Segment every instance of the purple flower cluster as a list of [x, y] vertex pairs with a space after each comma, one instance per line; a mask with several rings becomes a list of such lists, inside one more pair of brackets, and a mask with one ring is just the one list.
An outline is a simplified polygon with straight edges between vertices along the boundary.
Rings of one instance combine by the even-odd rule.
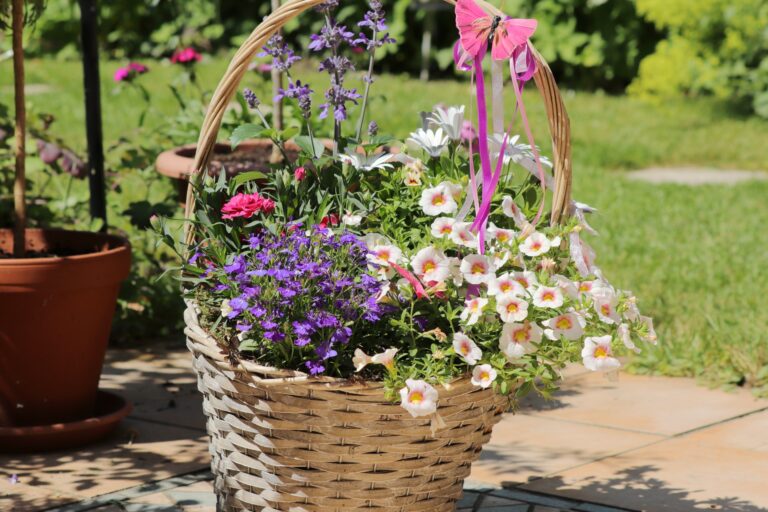
[[288, 71], [294, 63], [301, 59], [288, 45], [282, 35], [276, 33], [271, 37], [258, 55], [259, 57], [272, 56], [272, 68], [283, 72]]
[[[360, 27], [369, 29], [373, 35], [373, 40], [363, 33], [359, 33], [358, 38], [354, 40], [354, 45], [364, 47], [369, 51], [375, 48], [383, 47], [386, 44], [397, 42], [385, 32], [387, 30], [386, 19], [382, 4], [379, 0], [371, 0], [369, 3], [370, 9], [365, 13], [364, 19], [356, 24]], [[379, 37], [377, 34], [384, 33]]]
[[302, 84], [300, 80], [296, 80], [295, 82], [290, 82], [288, 88], [284, 89], [279, 89], [275, 99], [287, 98], [296, 99], [304, 119], [308, 119], [311, 115], [311, 95], [314, 91], [306, 84]]
[[249, 350], [257, 350], [261, 359], [284, 368], [302, 368], [314, 376], [326, 372], [342, 347], [348, 344], [357, 325], [379, 321], [385, 311], [377, 301], [381, 284], [368, 272], [366, 244], [353, 234], [346, 231], [340, 234], [316, 226], [307, 232], [295, 226], [284, 233], [274, 234], [265, 230], [250, 237], [243, 252], [230, 258], [229, 263], [213, 271], [209, 277], [210, 291], [214, 303], [221, 304], [222, 313], [239, 334], [240, 339], [251, 343]]

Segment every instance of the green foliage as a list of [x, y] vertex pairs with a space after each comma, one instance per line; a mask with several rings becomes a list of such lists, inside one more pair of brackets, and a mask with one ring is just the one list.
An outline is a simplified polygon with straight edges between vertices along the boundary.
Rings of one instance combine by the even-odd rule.
[[768, 4], [763, 0], [741, 0], [737, 2], [726, 0], [637, 0], [638, 11], [659, 28], [668, 32], [668, 39], [659, 44], [655, 52], [642, 61], [638, 77], [628, 90], [635, 95], [648, 98], [705, 93], [734, 100], [763, 117], [768, 117], [768, 31]]
[[[24, 5], [24, 25], [33, 25], [42, 14], [46, 7], [46, 0], [25, 0]], [[12, 0], [0, 0], [0, 28], [7, 28], [11, 26], [12, 4]]]

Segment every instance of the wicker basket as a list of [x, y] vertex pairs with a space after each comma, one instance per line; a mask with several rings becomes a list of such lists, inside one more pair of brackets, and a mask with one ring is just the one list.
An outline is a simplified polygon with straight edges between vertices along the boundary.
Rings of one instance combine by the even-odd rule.
[[[472, 386], [466, 377], [439, 391], [438, 414], [440, 420], [411, 417], [400, 405], [386, 401], [381, 383], [352, 382], [329, 378], [311, 378], [299, 372], [280, 370], [243, 361], [233, 366], [212, 338], [199, 324], [195, 303], [189, 303], [185, 314], [187, 345], [194, 357], [194, 364], [204, 401], [219, 511], [278, 511], [343, 512], [370, 510], [385, 512], [453, 511], [462, 491], [463, 481], [509, 401], [490, 390]], [[187, 201], [186, 217], [194, 218], [192, 186], [211, 157], [222, 118], [251, 61], [271, 35], [291, 19], [324, 0], [290, 0], [264, 20], [238, 50], [216, 90], [202, 126]], [[553, 193], [551, 222], [556, 223], [569, 213], [571, 184], [570, 129], [563, 102], [548, 65], [534, 49], [538, 67], [534, 78], [544, 100], [553, 144], [555, 189]], [[497, 12], [494, 7], [479, 1], [490, 12]], [[186, 241], [192, 242], [194, 235], [189, 229]]]

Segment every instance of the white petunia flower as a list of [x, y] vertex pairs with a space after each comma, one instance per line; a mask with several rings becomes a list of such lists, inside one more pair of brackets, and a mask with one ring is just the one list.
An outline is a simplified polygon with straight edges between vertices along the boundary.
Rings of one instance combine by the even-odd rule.
[[471, 225], [469, 222], [454, 222], [449, 238], [455, 244], [467, 247], [475, 247], [477, 244], [477, 236], [469, 229]]
[[592, 295], [594, 308], [600, 320], [605, 323], [610, 324], [617, 324], [620, 322], [621, 318], [616, 309], [618, 303], [618, 299], [613, 290], [602, 287], [596, 290], [593, 289]]
[[485, 307], [488, 303], [488, 298], [476, 297], [475, 298], [469, 299], [465, 301], [465, 306], [460, 315], [460, 319], [465, 322], [467, 326], [476, 324], [480, 317]]
[[515, 295], [510, 293], [504, 293], [496, 296], [496, 310], [503, 322], [519, 322], [524, 320], [528, 315], [528, 304], [526, 301]]
[[434, 387], [422, 380], [406, 379], [406, 386], [399, 390], [401, 400], [401, 405], [414, 417], [426, 416], [435, 412], [437, 408], [438, 393]]
[[402, 258], [402, 252], [397, 246], [386, 244], [371, 246], [367, 255], [368, 261], [374, 264], [385, 267], [389, 266], [392, 264], [397, 264]]
[[482, 356], [482, 351], [473, 340], [460, 331], [454, 335], [454, 337], [452, 345], [457, 355], [458, 355], [470, 366], [475, 365]]
[[431, 226], [431, 233], [434, 237], [438, 238], [442, 238], [446, 236], [450, 236], [452, 232], [452, 229], [455, 223], [455, 219], [447, 217], [437, 217], [433, 222]]
[[411, 265], [416, 275], [426, 283], [443, 283], [450, 275], [450, 263], [443, 252], [431, 246], [422, 249], [412, 258]]
[[376, 354], [371, 357], [371, 362], [375, 364], [380, 364], [384, 366], [389, 370], [394, 369], [394, 358], [399, 349], [396, 348], [390, 348], [381, 353]]
[[464, 280], [463, 275], [460, 269], [460, 260], [456, 257], [450, 257], [448, 258], [450, 273], [451, 277], [454, 285], [458, 287], [462, 285]]
[[556, 340], [562, 336], [571, 341], [576, 340], [582, 337], [584, 333], [583, 329], [585, 321], [581, 316], [573, 312], [569, 312], [544, 321], [543, 325], [547, 327], [544, 332], [549, 339]]
[[525, 216], [510, 196], [504, 196], [502, 202], [502, 210], [504, 214], [514, 220], [515, 224], [518, 228], [524, 228], [529, 224]]
[[509, 273], [506, 273], [496, 277], [488, 282], [488, 294], [490, 295], [509, 294], [521, 296], [525, 294], [525, 287]]
[[427, 215], [434, 216], [453, 213], [459, 208], [451, 192], [444, 186], [439, 185], [436, 187], [423, 189], [419, 205]]
[[547, 253], [551, 247], [551, 241], [543, 234], [538, 232], [534, 232], [526, 238], [519, 246], [521, 252], [527, 256], [534, 257]]
[[638, 319], [646, 325], [648, 331], [648, 335], [641, 335], [641, 339], [642, 339], [653, 344], [656, 344], [658, 338], [653, 325], [653, 319], [649, 317], [645, 316], [640, 316]]
[[641, 316], [639, 309], [636, 302], [636, 298], [632, 296], [628, 298], [627, 303], [627, 308], [623, 314], [624, 318], [630, 321], [637, 321]]
[[[538, 177], [538, 170], [534, 160], [535, 156], [530, 145], [520, 142], [520, 135], [514, 135], [507, 138], [504, 156], [504, 165], [508, 164], [510, 160], [528, 169], [534, 176]], [[496, 133], [488, 136], [490, 154], [499, 155], [505, 134], [501, 133]], [[553, 167], [552, 162], [539, 151], [539, 157], [542, 165], [551, 168]], [[552, 183], [548, 179], [547, 188], [552, 189]]]
[[494, 223], [490, 223], [490, 224], [487, 230], [487, 239], [494, 239], [502, 244], [506, 244], [513, 240], [516, 234], [513, 230], [498, 228]]
[[443, 134], [443, 130], [439, 128], [435, 131], [430, 129], [426, 130], [421, 128], [416, 131], [411, 133], [407, 141], [426, 151], [431, 157], [439, 157], [445, 149], [449, 141], [449, 137]]
[[620, 340], [621, 340], [625, 347], [639, 354], [640, 350], [635, 344], [632, 339], [628, 324], [623, 323], [619, 325], [617, 330], [617, 334]]
[[578, 284], [572, 281], [566, 277], [558, 274], [552, 276], [554, 281], [563, 293], [566, 296], [572, 299], [578, 298], [579, 293]]
[[342, 223], [349, 226], [358, 226], [361, 222], [363, 217], [360, 215], [356, 215], [350, 212], [346, 212], [342, 217]]
[[510, 361], [514, 361], [535, 350], [533, 343], [537, 343], [541, 340], [542, 330], [534, 323], [526, 322], [524, 323], [505, 323], [503, 327], [499, 342], [500, 349]]
[[471, 284], [479, 284], [488, 282], [490, 279], [495, 278], [493, 268], [487, 257], [477, 254], [472, 254], [463, 258], [461, 262], [460, 269], [466, 281]]
[[416, 173], [412, 171], [408, 171], [405, 176], [404, 183], [406, 186], [413, 187], [421, 186], [422, 184], [421, 177], [421, 173]]
[[593, 249], [585, 242], [581, 239], [578, 232], [574, 231], [569, 236], [570, 257], [579, 273], [583, 277], [588, 277], [596, 273], [596, 268], [594, 265], [596, 255]]
[[526, 289], [530, 291], [532, 288], [538, 285], [538, 282], [535, 273], [530, 271], [520, 271], [518, 272], [514, 272], [511, 274], [513, 279], [523, 286]]
[[582, 281], [577, 283], [577, 289], [580, 297], [591, 295], [593, 289], [598, 282], [596, 281]]
[[368, 155], [357, 153], [353, 153], [351, 154], [343, 154], [339, 155], [339, 159], [343, 162], [348, 164], [358, 170], [365, 171], [369, 171], [377, 169], [388, 169], [394, 166], [388, 161], [392, 158], [390, 154], [378, 154]]
[[540, 286], [533, 294], [533, 303], [536, 307], [545, 308], [558, 308], [562, 306], [564, 301], [563, 295], [559, 288], [553, 287]]
[[444, 181], [440, 183], [439, 182], [438, 187], [441, 187], [448, 192], [455, 201], [459, 201], [461, 197], [464, 188], [460, 185], [449, 181]]
[[485, 389], [491, 386], [497, 377], [497, 372], [491, 365], [487, 364], [477, 365], [473, 370], [471, 381], [472, 385], [478, 386]]
[[607, 371], [614, 370], [620, 367], [620, 362], [616, 358], [612, 356], [611, 341], [612, 339], [611, 334], [599, 337], [587, 337], [584, 341], [584, 346], [581, 353], [584, 366], [591, 371]]
[[354, 356], [352, 360], [356, 372], [360, 372], [365, 366], [372, 363], [372, 358], [363, 351], [357, 347], [354, 352]]
[[511, 253], [509, 250], [496, 250], [491, 253], [492, 262], [494, 269], [498, 269], [503, 267], [510, 259]]
[[433, 113], [429, 116], [429, 120], [445, 131], [446, 135], [452, 140], [456, 141], [461, 140], [461, 135], [464, 118], [464, 112], [465, 106], [456, 107], [451, 106], [446, 109], [438, 106]]
[[226, 317], [231, 313], [233, 312], [233, 308], [230, 306], [228, 298], [221, 301], [220, 309], [221, 315], [222, 317]]

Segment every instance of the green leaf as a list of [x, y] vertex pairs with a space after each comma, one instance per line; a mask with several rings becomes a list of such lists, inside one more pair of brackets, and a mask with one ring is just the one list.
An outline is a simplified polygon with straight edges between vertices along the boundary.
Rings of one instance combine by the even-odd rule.
[[259, 125], [251, 123], [236, 127], [233, 131], [230, 137], [230, 142], [233, 149], [242, 142], [249, 139], [266, 136], [265, 135], [266, 130]]
[[295, 136], [294, 141], [300, 148], [303, 152], [309, 155], [314, 159], [320, 157], [324, 153], [325, 149], [324, 145], [317, 139], [310, 138], [309, 136]]
[[267, 176], [263, 173], [259, 171], [248, 171], [250, 172], [241, 173], [232, 178], [232, 186], [236, 189], [245, 183], [252, 181], [263, 180], [267, 179]]
[[259, 347], [259, 343], [253, 340], [243, 340], [239, 345], [239, 347], [238, 347], [240, 351], [254, 351], [258, 349]]
[[292, 138], [300, 132], [300, 128], [295, 126], [291, 126], [286, 128], [279, 133], [279, 140], [283, 141], [288, 140]]

